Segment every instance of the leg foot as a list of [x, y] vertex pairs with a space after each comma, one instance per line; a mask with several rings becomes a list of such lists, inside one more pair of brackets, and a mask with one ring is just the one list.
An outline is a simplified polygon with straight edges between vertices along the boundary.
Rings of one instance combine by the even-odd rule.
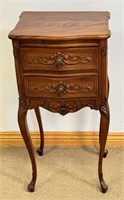
[[34, 192], [34, 187], [35, 187], [31, 182], [28, 186], [28, 188], [27, 188], [29, 192]]
[[41, 147], [37, 148], [37, 152], [39, 155], [40, 156], [44, 155], [43, 154], [43, 148], [39, 148]]
[[104, 152], [103, 157], [106, 158], [108, 153], [108, 150], [105, 149]]
[[108, 189], [108, 187], [103, 178], [103, 176], [102, 174], [99, 178], [100, 183], [101, 187], [101, 189], [102, 193], [106, 193], [106, 192]]
[[36, 177], [34, 174], [30, 183], [27, 188], [29, 192], [34, 192], [35, 189]]

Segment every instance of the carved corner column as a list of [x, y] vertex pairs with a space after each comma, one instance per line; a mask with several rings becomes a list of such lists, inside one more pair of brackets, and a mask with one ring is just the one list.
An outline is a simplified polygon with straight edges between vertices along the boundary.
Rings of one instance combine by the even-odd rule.
[[19, 102], [18, 117], [18, 122], [22, 136], [28, 151], [32, 165], [32, 179], [29, 185], [28, 186], [28, 191], [33, 192], [35, 188], [35, 184], [37, 175], [36, 163], [34, 154], [33, 147], [31, 139], [28, 128], [27, 121], [27, 113], [28, 109], [25, 103], [22, 99], [19, 98]]

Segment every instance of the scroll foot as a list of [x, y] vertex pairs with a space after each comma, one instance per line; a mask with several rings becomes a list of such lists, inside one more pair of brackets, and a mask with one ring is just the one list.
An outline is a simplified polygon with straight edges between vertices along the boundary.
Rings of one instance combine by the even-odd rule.
[[105, 149], [104, 152], [103, 157], [106, 158], [108, 153], [108, 150]]
[[106, 192], [108, 189], [108, 187], [103, 178], [103, 176], [102, 174], [99, 178], [100, 183], [101, 187], [101, 189], [102, 193], [106, 193]]
[[29, 192], [34, 192], [35, 188], [36, 177], [34, 175], [30, 183], [27, 188]]
[[39, 146], [39, 148], [37, 148], [37, 152], [39, 155], [40, 156], [44, 155], [43, 154], [43, 148], [42, 150]]

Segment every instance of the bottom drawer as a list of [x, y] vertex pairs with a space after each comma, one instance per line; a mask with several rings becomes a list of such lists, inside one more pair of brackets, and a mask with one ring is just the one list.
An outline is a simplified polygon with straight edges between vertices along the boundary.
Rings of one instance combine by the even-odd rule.
[[60, 97], [68, 98], [87, 97], [97, 97], [98, 95], [98, 77], [95, 76], [91, 77], [90, 78], [85, 76], [86, 77], [80, 77], [62, 78], [56, 78], [38, 77], [25, 77], [24, 80], [26, 96], [29, 97], [36, 97], [55, 98], [62, 98]]

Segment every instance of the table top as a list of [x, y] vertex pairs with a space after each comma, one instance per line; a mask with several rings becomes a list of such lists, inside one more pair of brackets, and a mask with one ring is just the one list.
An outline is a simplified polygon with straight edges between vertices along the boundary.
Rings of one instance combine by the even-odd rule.
[[9, 37], [9, 38], [14, 39], [46, 39], [51, 40], [58, 39], [62, 40], [75, 39], [95, 39], [106, 38], [110, 37], [110, 31], [108, 27], [108, 22], [110, 17], [110, 13], [106, 11], [105, 13], [104, 11], [98, 12], [46, 12], [34, 12], [30, 11], [26, 12], [26, 11], [20, 15], [20, 19], [15, 28], [10, 32]]

